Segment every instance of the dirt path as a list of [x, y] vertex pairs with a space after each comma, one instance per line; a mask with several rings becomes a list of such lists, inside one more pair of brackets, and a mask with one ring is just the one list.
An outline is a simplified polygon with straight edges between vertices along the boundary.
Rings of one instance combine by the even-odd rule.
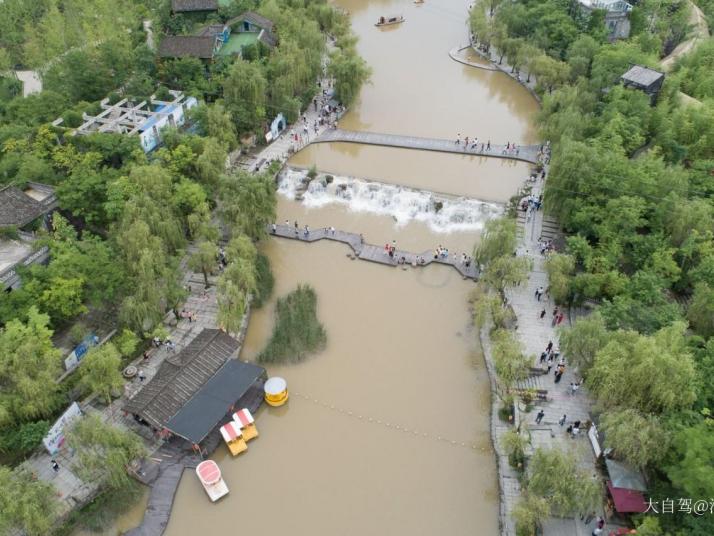
[[700, 41], [709, 37], [709, 31], [705, 16], [701, 10], [690, 0], [688, 1], [691, 10], [689, 22], [692, 28], [691, 34], [689, 38], [681, 43], [666, 57], [661, 62], [661, 67], [666, 72], [670, 71], [677, 59], [693, 50], [697, 46]]

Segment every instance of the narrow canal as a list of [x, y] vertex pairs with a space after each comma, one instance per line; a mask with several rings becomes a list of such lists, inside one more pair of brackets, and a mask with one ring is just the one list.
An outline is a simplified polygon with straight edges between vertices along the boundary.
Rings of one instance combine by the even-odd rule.
[[[275, 239], [266, 245], [276, 278], [275, 296], [282, 296], [301, 283], [310, 283], [318, 292], [320, 317], [328, 333], [327, 349], [300, 365], [271, 368], [268, 372], [286, 377], [292, 394], [288, 405], [278, 410], [263, 408], [255, 418], [261, 435], [241, 457], [232, 460], [221, 446], [215, 456], [231, 491], [228, 498], [211, 505], [195, 477], [187, 472], [180, 485], [166, 535], [228, 534], [355, 535], [495, 535], [497, 531], [498, 496], [494, 455], [490, 446], [488, 378], [467, 310], [466, 297], [473, 284], [462, 280], [455, 270], [440, 266], [404, 270], [348, 260], [346, 246], [324, 242], [307, 244]], [[363, 89], [359, 101], [340, 123], [341, 128], [434, 137], [478, 136], [481, 141], [529, 143], [534, 141], [533, 116], [537, 106], [529, 94], [507, 76], [459, 64], [448, 57], [449, 50], [466, 41], [466, 6], [462, 0], [427, 0], [421, 7], [404, 0], [339, 0], [351, 14], [361, 53], [373, 69], [372, 83]], [[290, 163], [332, 172], [351, 194], [339, 196], [326, 189], [309, 192], [304, 201], [294, 201], [289, 177], [281, 187], [277, 217], [316, 227], [329, 226], [364, 234], [366, 241], [379, 244], [396, 239], [398, 247], [419, 252], [443, 244], [453, 253], [472, 250], [484, 221], [500, 212], [500, 204], [514, 194], [527, 174], [528, 166], [501, 160], [340, 144], [323, 144], [301, 151]], [[264, 345], [272, 329], [274, 301], [253, 314], [242, 358], [251, 360]], [[379, 15], [403, 14], [407, 22], [383, 29], [373, 27]], [[441, 213], [435, 213], [421, 189], [447, 194]], [[347, 176], [372, 178], [376, 183], [362, 183]]]

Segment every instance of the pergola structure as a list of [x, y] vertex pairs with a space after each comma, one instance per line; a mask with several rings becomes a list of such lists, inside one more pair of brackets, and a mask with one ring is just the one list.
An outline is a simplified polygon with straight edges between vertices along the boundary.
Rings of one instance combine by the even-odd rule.
[[[183, 125], [185, 121], [185, 111], [191, 108], [197, 104], [196, 98], [190, 97], [186, 98], [183, 92], [169, 90], [172, 100], [166, 101], [156, 99], [153, 94], [148, 101], [144, 100], [136, 104], [125, 98], [112, 105], [107, 97], [99, 103], [103, 111], [95, 116], [84, 113], [83, 117], [84, 123], [74, 131], [72, 135], [86, 135], [96, 133], [116, 133], [140, 136], [142, 148], [147, 152], [155, 148], [160, 142], [160, 129], [167, 126], [174, 127]], [[62, 122], [61, 118], [52, 123], [58, 127]]]

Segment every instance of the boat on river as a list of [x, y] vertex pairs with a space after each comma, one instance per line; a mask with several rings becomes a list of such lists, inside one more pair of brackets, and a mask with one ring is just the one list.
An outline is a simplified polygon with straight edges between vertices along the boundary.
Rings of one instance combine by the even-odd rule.
[[247, 449], [246, 438], [244, 439], [240, 424], [234, 420], [220, 427], [220, 432], [229, 450], [234, 457]]
[[239, 427], [243, 438], [246, 442], [259, 436], [259, 434], [255, 425], [253, 416], [247, 408], [244, 408], [233, 414], [234, 423]]
[[205, 460], [196, 466], [196, 472], [201, 483], [212, 502], [215, 502], [229, 493], [229, 489], [223, 480], [218, 465], [212, 460]]
[[264, 385], [264, 398], [267, 404], [274, 407], [281, 406], [287, 402], [289, 395], [286, 380], [280, 377], [270, 377]]
[[380, 17], [375, 25], [377, 27], [389, 25], [398, 24], [404, 22], [405, 18], [401, 15], [397, 16], [384, 17], [384, 16]]

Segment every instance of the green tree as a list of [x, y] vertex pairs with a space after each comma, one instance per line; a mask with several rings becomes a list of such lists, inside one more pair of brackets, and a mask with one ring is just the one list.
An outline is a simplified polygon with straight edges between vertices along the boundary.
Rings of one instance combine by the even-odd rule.
[[55, 380], [59, 376], [61, 360], [60, 352], [52, 345], [51, 337], [53, 332], [48, 328], [49, 316], [39, 313], [36, 307], [31, 306], [27, 314], [27, 321], [11, 320], [0, 333], [0, 425], [22, 420], [51, 415], [58, 405], [56, 396], [58, 386]]
[[545, 265], [549, 283], [550, 294], [557, 304], [565, 304], [569, 298], [570, 292], [570, 284], [575, 267], [574, 258], [568, 254], [553, 253], [547, 259]]
[[687, 310], [687, 317], [695, 331], [699, 334], [707, 338], [714, 335], [714, 291], [710, 286], [705, 283], [698, 283], [695, 287], [693, 296]]
[[523, 495], [512, 511], [512, 515], [516, 525], [516, 536], [536, 536], [541, 525], [550, 514], [550, 509], [547, 499], [528, 493]]
[[369, 80], [371, 71], [366, 62], [357, 54], [356, 50], [350, 48], [345, 50], [338, 49], [330, 54], [330, 62], [328, 65], [328, 74], [334, 78], [335, 97], [345, 106], [350, 106], [355, 100], [362, 85]]
[[205, 287], [208, 288], [209, 286], [208, 274], [212, 272], [217, 265], [218, 253], [218, 247], [213, 243], [204, 241], [199, 243], [196, 250], [189, 258], [188, 266], [195, 271], [199, 271], [203, 274]]
[[635, 409], [645, 414], [689, 408], [696, 398], [697, 376], [692, 356], [686, 345], [684, 336], [686, 323], [677, 322], [648, 337], [631, 331], [619, 331], [613, 334], [610, 341], [599, 351], [587, 377], [587, 384], [602, 405], [607, 408], [621, 407]]
[[527, 493], [546, 500], [549, 506], [551, 515], [572, 516], [582, 512], [595, 510], [601, 502], [602, 492], [600, 482], [578, 467], [577, 462], [573, 454], [554, 449], [549, 450], [537, 449], [530, 460], [528, 471]]
[[119, 352], [115, 346], [111, 343], [107, 343], [97, 348], [92, 348], [83, 360], [80, 369], [81, 383], [90, 393], [100, 395], [104, 400], [106, 404], [111, 404], [112, 392], [116, 391], [123, 387], [124, 383], [120, 370], [121, 366], [121, 357]]
[[532, 268], [532, 259], [525, 257], [503, 256], [495, 259], [488, 265], [483, 274], [483, 281], [499, 291], [500, 295], [504, 297], [505, 289], [518, 285], [527, 279], [528, 274]]
[[196, 161], [196, 166], [199, 177], [204, 184], [208, 185], [211, 189], [215, 189], [219, 181], [220, 176], [225, 172], [227, 155], [226, 145], [214, 138], [207, 138], [204, 144], [203, 152]]
[[500, 218], [487, 221], [479, 243], [474, 252], [474, 260], [482, 266], [486, 266], [498, 257], [513, 255], [517, 246], [516, 223], [513, 219], [507, 218]]
[[122, 357], [131, 357], [137, 349], [139, 342], [138, 337], [131, 331], [127, 329], [123, 329], [119, 334], [114, 337], [112, 343]]
[[268, 224], [275, 221], [276, 200], [274, 180], [268, 175], [254, 175], [243, 171], [239, 171], [232, 175], [225, 177], [222, 182], [220, 195], [222, 202], [223, 215], [226, 221], [234, 224], [234, 232], [244, 233], [256, 241], [266, 235]]
[[231, 113], [238, 132], [243, 133], [250, 132], [257, 129], [266, 118], [266, 101], [267, 81], [259, 65], [241, 60], [237, 60], [231, 67], [223, 83], [224, 102], [227, 110]]
[[492, 354], [494, 363], [499, 382], [504, 392], [508, 392], [517, 382], [524, 379], [528, 376], [530, 367], [531, 360], [523, 354], [521, 345], [512, 332], [505, 329], [498, 329], [491, 332]]
[[10, 532], [11, 528], [19, 529], [29, 536], [43, 536], [49, 533], [55, 521], [54, 516], [58, 509], [55, 493], [55, 489], [50, 483], [34, 479], [28, 470], [20, 469], [12, 470], [4, 466], [0, 466], [0, 486], [4, 492], [0, 496], [0, 530]]
[[593, 363], [598, 352], [609, 342], [611, 337], [600, 314], [596, 312], [587, 317], [579, 320], [571, 327], [561, 328], [559, 332], [560, 347], [564, 355], [568, 356], [570, 363], [579, 368], [580, 373], [586, 376]]
[[674, 453], [666, 471], [673, 484], [683, 490], [690, 497], [708, 497], [714, 495], [714, 434], [710, 425], [706, 423], [700, 423], [693, 426], [683, 428], [675, 434], [673, 443]]
[[622, 409], [603, 414], [601, 421], [601, 428], [606, 437], [607, 446], [613, 448], [617, 457], [636, 467], [643, 469], [651, 464], [655, 464], [663, 459], [669, 448], [670, 437], [660, 422], [658, 417], [651, 415], [642, 415], [633, 409]]
[[71, 448], [75, 449], [78, 457], [77, 473], [84, 481], [91, 481], [112, 489], [121, 489], [133, 483], [127, 471], [130, 464], [145, 454], [145, 448], [140, 438], [130, 431], [121, 429], [103, 421], [96, 415], [88, 415], [77, 421], [67, 432], [67, 441]]

